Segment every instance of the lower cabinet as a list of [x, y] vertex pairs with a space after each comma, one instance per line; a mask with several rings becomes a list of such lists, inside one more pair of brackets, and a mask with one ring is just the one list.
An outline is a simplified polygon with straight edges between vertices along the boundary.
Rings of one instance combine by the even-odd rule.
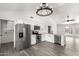
[[31, 45], [37, 44], [36, 43], [36, 35], [32, 35], [31, 41]]
[[14, 31], [12, 29], [10, 32], [10, 30], [2, 34], [1, 39], [1, 43], [7, 43], [15, 41], [14, 40]]
[[64, 46], [65, 44], [65, 36], [63, 35], [54, 35], [54, 43], [61, 44], [59, 45]]
[[[45, 41], [54, 43], [54, 35], [52, 34], [42, 34], [41, 37], [41, 41]], [[37, 40], [36, 35], [32, 35], [31, 40], [31, 45], [33, 45], [37, 43]]]
[[42, 34], [41, 37], [41, 41], [45, 41], [45, 35]]
[[54, 43], [54, 35], [52, 34], [44, 34], [45, 38], [45, 41]]

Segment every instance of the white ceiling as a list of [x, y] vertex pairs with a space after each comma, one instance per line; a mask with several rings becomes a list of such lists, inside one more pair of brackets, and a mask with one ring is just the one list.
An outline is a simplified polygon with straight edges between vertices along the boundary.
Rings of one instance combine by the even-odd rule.
[[[35, 11], [38, 6], [40, 6], [41, 3], [0, 3], [0, 18], [1, 16], [3, 17], [4, 16], [4, 17], [10, 17], [12, 15], [10, 14], [9, 16], [7, 16], [9, 13], [13, 13], [13, 16], [20, 15], [22, 16], [21, 14], [23, 14], [26, 13], [28, 15], [28, 14], [32, 14], [33, 15], [35, 13]], [[51, 18], [57, 20], [57, 21], [62, 21], [63, 22], [64, 20], [66, 20], [66, 17], [68, 15], [70, 16], [70, 18], [73, 18], [77, 20], [79, 19], [79, 3], [48, 3], [49, 6], [51, 6], [53, 8], [53, 10], [54, 11], [53, 13], [52, 16], [50, 16]], [[2, 16], [2, 15], [4, 15]], [[24, 15], [23, 16], [24, 16]]]
[[[34, 7], [34, 9], [38, 7], [38, 5], [39, 7], [41, 3], [3, 3], [5, 4], [1, 3], [0, 4], [0, 11], [25, 11], [31, 9], [33, 9]], [[54, 8], [57, 8], [65, 4], [63, 3], [49, 3], [47, 4]]]

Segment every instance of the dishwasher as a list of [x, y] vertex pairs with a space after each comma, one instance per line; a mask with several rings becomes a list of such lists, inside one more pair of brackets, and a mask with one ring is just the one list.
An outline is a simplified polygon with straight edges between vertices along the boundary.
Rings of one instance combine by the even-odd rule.
[[54, 43], [57, 44], [61, 45], [61, 35], [54, 35]]

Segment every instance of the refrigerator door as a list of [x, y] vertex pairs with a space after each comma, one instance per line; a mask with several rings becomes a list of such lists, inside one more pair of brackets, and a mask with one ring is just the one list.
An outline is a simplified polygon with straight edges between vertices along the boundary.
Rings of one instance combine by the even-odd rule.
[[2, 34], [1, 33], [1, 19], [0, 22], [0, 49], [1, 47], [1, 38]]
[[31, 45], [31, 26], [29, 24], [27, 27], [27, 36], [26, 36], [28, 40], [27, 41], [27, 47], [28, 49]]
[[16, 24], [15, 27], [15, 45], [16, 49], [23, 49], [23, 35], [24, 37], [23, 32], [23, 25], [21, 24]]
[[24, 41], [24, 48], [29, 48], [31, 45], [31, 34], [30, 25], [26, 24], [24, 26], [25, 30], [25, 34]]

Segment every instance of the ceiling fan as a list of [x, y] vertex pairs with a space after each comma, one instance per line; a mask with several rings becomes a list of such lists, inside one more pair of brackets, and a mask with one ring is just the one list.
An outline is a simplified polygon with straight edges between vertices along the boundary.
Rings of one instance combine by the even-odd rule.
[[75, 21], [75, 19], [69, 19], [69, 16], [67, 16], [67, 18], [66, 22]]

